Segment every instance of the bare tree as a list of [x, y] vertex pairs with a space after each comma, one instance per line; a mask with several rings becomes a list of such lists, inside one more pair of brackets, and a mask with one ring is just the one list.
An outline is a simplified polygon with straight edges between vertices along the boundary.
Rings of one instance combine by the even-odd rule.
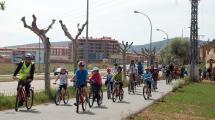
[[[146, 48], [141, 48], [141, 50], [142, 51], [138, 52], [134, 50], [133, 51], [135, 54], [141, 56], [142, 60], [145, 58], [146, 60], [147, 58], [147, 62], [148, 60], [149, 62], [148, 62], [147, 63], [148, 66], [148, 63], [151, 61], [149, 61], [150, 58], [150, 50]], [[151, 54], [151, 59], [154, 60], [155, 58], [156, 52], [156, 48], [154, 47]]]
[[133, 42], [129, 44], [128, 42], [124, 43], [124, 41], [122, 41], [122, 45], [120, 47], [120, 52], [122, 53], [123, 63], [123, 79], [126, 80], [126, 54], [127, 52], [131, 47], [133, 43]]
[[45, 90], [51, 98], [50, 83], [50, 74], [49, 70], [50, 66], [50, 47], [51, 45], [49, 39], [46, 35], [46, 34], [52, 27], [55, 22], [55, 19], [53, 19], [51, 24], [47, 27], [49, 28], [41, 29], [40, 30], [37, 26], [37, 22], [36, 24], [37, 19], [35, 15], [32, 15], [33, 18], [32, 25], [30, 26], [26, 24], [25, 17], [22, 17], [21, 21], [23, 22], [25, 28], [27, 28], [32, 31], [42, 40], [44, 47], [45, 51], [44, 52], [44, 57], [45, 69], [44, 67], [45, 71]]
[[1, 1], [3, 2], [0, 2], [0, 10], [5, 10], [5, 2]]
[[79, 60], [77, 59], [79, 59], [78, 54], [78, 46], [77, 41], [79, 36], [80, 36], [84, 29], [87, 23], [87, 22], [84, 23], [80, 29], [79, 24], [77, 24], [78, 32], [75, 37], [74, 39], [71, 34], [69, 32], [65, 24], [64, 25], [61, 19], [59, 22], [61, 24], [62, 30], [63, 30], [66, 37], [71, 40], [73, 47], [73, 51], [72, 49], [74, 58], [73, 60], [74, 66], [74, 71], [76, 71], [78, 66], [77, 65], [77, 64]]

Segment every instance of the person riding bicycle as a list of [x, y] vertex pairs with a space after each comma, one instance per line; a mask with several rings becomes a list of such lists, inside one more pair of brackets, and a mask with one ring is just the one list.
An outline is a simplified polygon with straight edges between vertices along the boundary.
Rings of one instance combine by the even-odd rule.
[[99, 91], [101, 90], [102, 86], [102, 81], [101, 76], [99, 72], [99, 68], [98, 67], [94, 67], [93, 70], [92, 75], [89, 80], [93, 82], [93, 86], [95, 87], [93, 87], [95, 91], [96, 95], [97, 98], [100, 99]]
[[114, 82], [118, 82], [116, 83], [120, 85], [120, 89], [121, 91], [123, 86], [122, 77], [122, 67], [119, 66], [117, 69], [117, 74], [113, 76], [113, 78], [112, 79], [116, 81]]
[[59, 88], [61, 92], [62, 88], [64, 88], [64, 90], [67, 90], [68, 82], [68, 73], [65, 67], [62, 67], [60, 72], [55, 81], [54, 83], [55, 85], [59, 78], [60, 81]]
[[152, 64], [150, 71], [152, 75], [152, 77], [154, 81], [154, 88], [157, 89], [157, 83], [159, 75], [159, 72], [157, 68], [155, 68]]
[[[83, 61], [79, 61], [78, 66], [79, 66], [79, 70], [76, 71], [75, 75], [72, 79], [71, 81], [75, 81], [75, 86], [78, 88], [83, 88], [83, 93], [86, 97], [87, 95], [87, 84], [88, 76], [88, 72], [85, 68], [85, 62]], [[77, 106], [77, 104], [75, 103], [73, 104]]]
[[[149, 87], [150, 91], [151, 91], [151, 85], [153, 84], [153, 80], [152, 75], [149, 69], [147, 67], [146, 72], [144, 75], [144, 80], [148, 87]], [[151, 94], [150, 92], [150, 97], [151, 95]]]
[[142, 63], [140, 62], [138, 62], [138, 67], [137, 65], [138, 71], [138, 75], [143, 75], [144, 71], [144, 68]]
[[137, 73], [136, 64], [135, 66], [134, 60], [131, 60], [131, 62], [128, 69], [129, 77], [129, 84], [136, 81], [136, 77]]
[[109, 83], [111, 87], [111, 92], [113, 89], [113, 84], [112, 77], [113, 79], [113, 74], [111, 74], [111, 69], [109, 68], [107, 68], [107, 74], [105, 75], [106, 79], [105, 83], [106, 87]]
[[[21, 61], [18, 65], [13, 75], [13, 77], [14, 81], [17, 77], [16, 77], [18, 73], [20, 75], [18, 83], [17, 90], [18, 91], [20, 85], [24, 86], [25, 88], [27, 97], [31, 96], [30, 95], [30, 91], [31, 83], [32, 82], [34, 77], [35, 67], [34, 63], [31, 61], [35, 58], [34, 57], [32, 54], [28, 53], [27, 52], [24, 56], [24, 60], [23, 58], [24, 61]], [[19, 103], [20, 105], [21, 107], [23, 104], [23, 102]]]
[[117, 71], [118, 65], [119, 64], [115, 63], [113, 68], [112, 69], [112, 73], [113, 75], [117, 74]]

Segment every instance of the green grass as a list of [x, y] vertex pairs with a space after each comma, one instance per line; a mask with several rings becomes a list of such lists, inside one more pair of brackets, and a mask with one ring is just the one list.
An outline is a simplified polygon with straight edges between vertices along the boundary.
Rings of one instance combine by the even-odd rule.
[[[138, 115], [139, 116], [132, 117], [132, 120], [150, 119], [164, 119], [168, 120], [175, 119], [185, 119], [185, 118], [189, 120], [192, 119], [210, 119], [215, 118], [215, 84], [209, 83], [193, 83], [178, 89], [175, 93], [171, 93], [169, 96], [165, 97], [165, 102], [157, 102]], [[180, 115], [178, 116], [176, 118], [176, 115]]]

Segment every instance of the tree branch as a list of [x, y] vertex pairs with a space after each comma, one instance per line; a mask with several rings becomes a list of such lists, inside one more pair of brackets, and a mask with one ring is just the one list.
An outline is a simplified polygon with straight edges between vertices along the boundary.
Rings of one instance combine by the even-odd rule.
[[54, 19], [53, 19], [51, 24], [50, 24], [46, 30], [43, 31], [46, 33], [52, 28], [52, 27], [56, 20]]
[[31, 30], [32, 30], [32, 26], [31, 28], [30, 26], [26, 24], [25, 17], [22, 17], [21, 20], [23, 23], [25, 28], [27, 28]]
[[64, 32], [65, 36], [67, 36], [70, 40], [74, 40], [74, 39], [70, 33], [69, 32], [65, 24], [64, 25], [61, 19], [59, 22], [61, 25], [61, 27]]
[[0, 2], [0, 10], [5, 10], [5, 2], [1, 1], [3, 2]]
[[79, 28], [79, 23], [78, 26], [78, 32], [75, 38], [77, 40], [79, 36], [80, 36], [84, 29], [87, 24], [87, 20], [82, 26], [83, 27]]

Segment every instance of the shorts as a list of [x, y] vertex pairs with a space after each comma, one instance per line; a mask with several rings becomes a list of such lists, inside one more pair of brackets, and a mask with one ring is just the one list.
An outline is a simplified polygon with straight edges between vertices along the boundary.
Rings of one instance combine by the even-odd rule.
[[68, 89], [67, 88], [67, 84], [62, 84], [64, 85], [60, 85], [59, 88], [61, 91], [63, 87], [64, 90]]

